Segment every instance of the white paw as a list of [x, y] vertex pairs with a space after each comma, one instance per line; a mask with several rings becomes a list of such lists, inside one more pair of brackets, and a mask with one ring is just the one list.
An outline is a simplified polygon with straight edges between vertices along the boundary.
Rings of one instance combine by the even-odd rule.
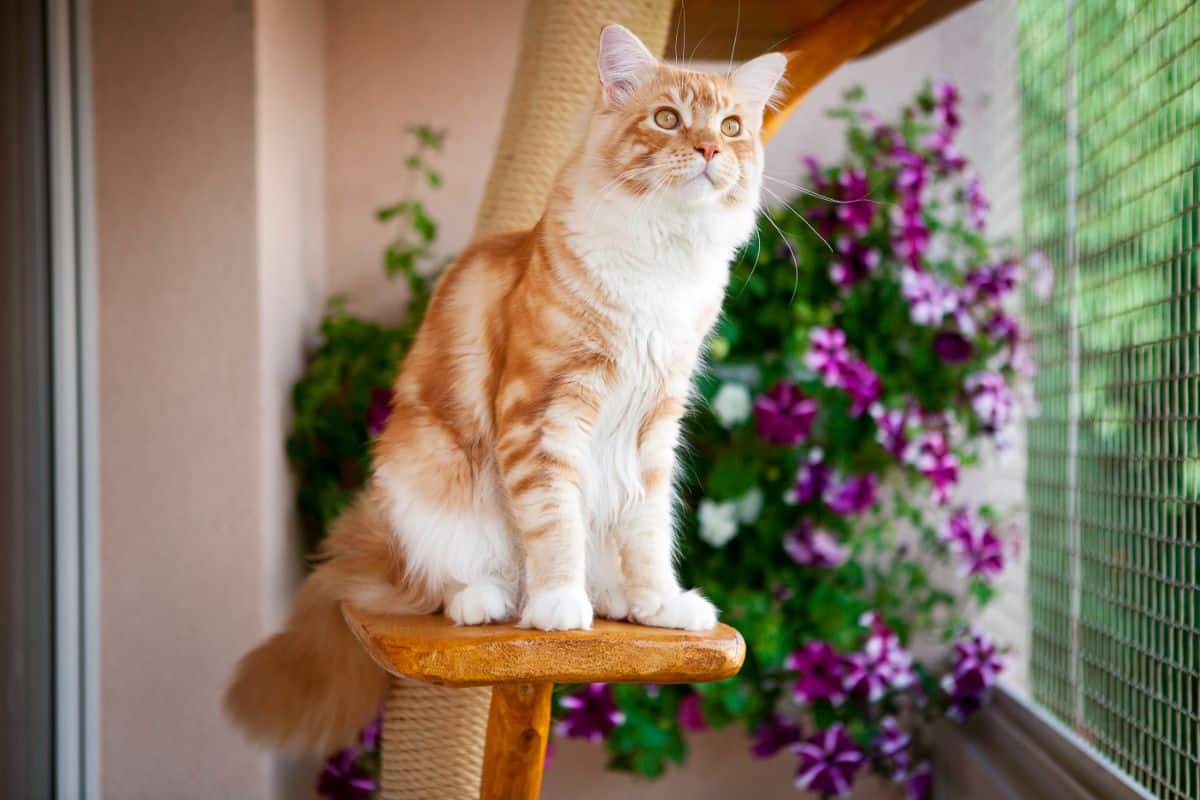
[[623, 620], [628, 618], [630, 614], [630, 606], [622, 590], [616, 586], [608, 586], [592, 590], [591, 595], [596, 615], [605, 618], [615, 620]]
[[644, 625], [697, 631], [710, 630], [717, 625], [717, 609], [695, 589], [687, 592], [679, 593], [663, 599], [659, 596], [641, 595], [633, 604], [631, 611], [632, 618]]
[[511, 616], [511, 597], [501, 586], [492, 582], [483, 581], [466, 586], [454, 594], [446, 605], [445, 614], [458, 625], [477, 625], [505, 620]]
[[593, 610], [584, 588], [575, 586], [566, 586], [557, 588], [532, 591], [527, 599], [523, 615], [519, 624], [523, 627], [545, 630], [558, 630], [591, 629], [593, 620]]

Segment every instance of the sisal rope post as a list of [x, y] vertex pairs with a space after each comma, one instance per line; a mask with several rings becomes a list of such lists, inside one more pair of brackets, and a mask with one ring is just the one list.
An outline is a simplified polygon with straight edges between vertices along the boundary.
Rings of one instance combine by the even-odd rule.
[[[599, 34], [605, 22], [619, 22], [634, 31], [653, 52], [664, 52], [675, 0], [531, 0], [524, 19], [521, 50], [505, 113], [501, 137], [477, 221], [475, 237], [499, 231], [532, 227], [540, 216], [555, 177], [583, 133], [583, 123], [598, 94], [596, 63]], [[394, 678], [385, 707], [381, 760], [381, 800], [475, 800], [479, 799], [485, 739], [492, 691], [487, 687], [450, 689]]]
[[490, 687], [466, 688], [447, 688], [393, 677], [385, 708], [382, 734], [381, 797], [385, 800], [479, 800], [484, 747], [491, 695]]
[[604, 24], [614, 22], [624, 25], [638, 35], [652, 52], [664, 53], [671, 24], [675, 0], [531, 0], [526, 12], [517, 69], [510, 90], [502, 132], [475, 228], [476, 237], [498, 231], [531, 228], [540, 216], [557, 173], [581, 138], [586, 117], [596, 100], [599, 83], [596, 70], [599, 35]]

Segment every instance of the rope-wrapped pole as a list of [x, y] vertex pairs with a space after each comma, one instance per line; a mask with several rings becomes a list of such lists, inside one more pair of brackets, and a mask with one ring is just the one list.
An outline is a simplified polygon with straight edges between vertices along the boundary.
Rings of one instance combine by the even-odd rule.
[[[558, 171], [580, 139], [587, 113], [595, 101], [598, 85], [596, 62], [599, 34], [605, 22], [619, 22], [637, 33], [653, 52], [664, 52], [675, 0], [531, 0], [525, 16], [521, 50], [507, 105], [501, 137], [477, 221], [475, 235], [531, 227], [540, 216]], [[451, 689], [394, 678], [385, 708], [382, 747], [381, 800], [475, 800], [479, 799], [484, 748], [491, 695], [491, 688]]]
[[664, 53], [675, 0], [531, 0], [526, 12], [519, 59], [509, 95], [501, 136], [477, 221], [475, 235], [532, 227], [540, 216], [557, 172], [580, 140], [586, 118], [595, 101], [599, 85], [596, 64], [599, 35], [604, 23], [617, 22], [635, 32], [652, 52]]

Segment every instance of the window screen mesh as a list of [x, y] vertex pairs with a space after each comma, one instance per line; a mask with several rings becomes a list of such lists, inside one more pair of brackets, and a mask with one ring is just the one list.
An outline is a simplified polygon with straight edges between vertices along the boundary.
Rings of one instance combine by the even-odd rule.
[[1021, 113], [1021, 180], [1023, 232], [1029, 251], [1042, 250], [1055, 268], [1054, 297], [1028, 309], [1040, 347], [1041, 369], [1035, 384], [1042, 414], [1029, 422], [1027, 486], [1030, 512], [1029, 583], [1031, 627], [1030, 678], [1034, 697], [1152, 793], [1171, 800], [1200, 797], [1200, 538], [1197, 527], [1200, 480], [1200, 339], [1198, 238], [1200, 189], [1200, 4], [1195, 0], [1022, 0], [1018, 4], [1018, 73]]

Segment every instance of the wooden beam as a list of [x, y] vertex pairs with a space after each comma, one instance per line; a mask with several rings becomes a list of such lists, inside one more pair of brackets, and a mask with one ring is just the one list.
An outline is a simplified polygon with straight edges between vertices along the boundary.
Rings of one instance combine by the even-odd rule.
[[785, 76], [787, 82], [785, 99], [777, 111], [768, 110], [764, 123], [763, 138], [769, 140], [794, 111], [810, 89], [844, 63], [869, 49], [911, 14], [924, 5], [925, 0], [846, 0], [813, 25], [787, 40], [779, 49], [788, 54], [789, 63]]

